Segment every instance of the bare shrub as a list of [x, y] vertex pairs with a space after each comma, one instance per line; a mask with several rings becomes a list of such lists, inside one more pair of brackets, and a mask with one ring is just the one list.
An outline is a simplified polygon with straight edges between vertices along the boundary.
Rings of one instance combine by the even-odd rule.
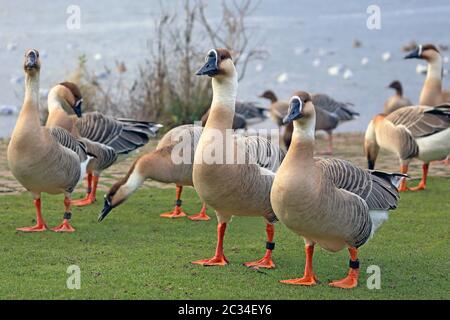
[[[219, 24], [212, 24], [206, 14], [206, 2], [202, 0], [185, 0], [182, 15], [175, 12], [169, 12], [163, 8], [160, 16], [155, 19], [155, 35], [153, 41], [149, 42], [149, 57], [138, 68], [138, 73], [131, 85], [127, 85], [119, 72], [114, 81], [109, 81], [105, 84], [97, 79], [96, 74], [87, 70], [85, 57], [80, 57], [78, 67], [70, 79], [79, 85], [84, 97], [85, 103], [90, 109], [121, 116], [133, 117], [145, 120], [157, 121], [165, 124], [166, 128], [199, 120], [209, 106], [212, 96], [209, 79], [202, 77], [197, 77], [193, 74], [201, 64], [207, 51], [212, 48], [224, 47], [232, 51], [234, 60], [240, 74], [240, 80], [244, 77], [248, 62], [257, 59], [265, 59], [267, 52], [257, 49], [249, 39], [246, 18], [253, 12], [257, 5], [251, 0], [229, 2], [222, 0], [222, 16]], [[113, 72], [105, 67], [105, 73]]]

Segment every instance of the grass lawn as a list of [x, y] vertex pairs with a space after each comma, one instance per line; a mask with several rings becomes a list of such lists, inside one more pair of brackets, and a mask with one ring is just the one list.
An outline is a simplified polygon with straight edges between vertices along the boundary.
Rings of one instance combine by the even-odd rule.
[[[186, 219], [166, 220], [159, 217], [159, 213], [169, 210], [174, 201], [174, 189], [141, 189], [128, 201], [116, 209], [101, 224], [96, 221], [102, 206], [102, 200], [87, 208], [74, 208], [73, 224], [77, 231], [73, 234], [57, 234], [49, 231], [37, 234], [17, 233], [14, 228], [34, 224], [34, 208], [28, 194], [1, 197], [0, 216], [0, 299], [9, 299], [238, 299], [450, 299], [450, 178], [430, 178], [427, 191], [402, 194], [399, 208], [391, 213], [390, 218], [370, 241], [360, 249], [361, 274], [359, 287], [353, 290], [345, 290], [328, 287], [327, 281], [341, 278], [347, 273], [348, 259], [346, 250], [334, 255], [318, 248], [315, 255], [315, 269], [321, 283], [314, 287], [289, 286], [278, 283], [279, 279], [287, 279], [302, 276], [304, 262], [303, 241], [279, 223], [276, 227], [274, 258], [278, 268], [267, 271], [248, 270], [241, 263], [263, 257], [265, 243], [265, 226], [262, 218], [234, 218], [225, 235], [225, 253], [231, 264], [225, 267], [205, 267], [189, 264], [193, 260], [211, 257], [214, 252], [216, 237], [216, 217], [208, 222], [193, 222]], [[47, 224], [52, 227], [60, 223], [63, 214], [62, 196], [50, 197], [46, 195], [43, 199], [43, 209]], [[67, 266], [77, 264], [81, 270], [81, 290], [70, 290], [66, 288]], [[366, 286], [368, 265], [378, 265], [381, 269], [381, 290], [369, 290]], [[201, 203], [191, 188], [184, 191], [184, 209], [189, 213], [197, 213]]]

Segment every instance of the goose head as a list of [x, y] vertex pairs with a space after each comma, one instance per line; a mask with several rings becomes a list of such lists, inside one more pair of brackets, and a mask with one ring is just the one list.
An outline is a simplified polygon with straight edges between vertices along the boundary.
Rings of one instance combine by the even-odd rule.
[[411, 59], [413, 58], [427, 60], [425, 61], [431, 62], [439, 58], [440, 57], [440, 53], [436, 46], [432, 44], [423, 44], [425, 45], [420, 45], [418, 46], [412, 51], [403, 58], [406, 59]]
[[80, 91], [77, 85], [71, 82], [62, 82], [51, 89], [48, 96], [49, 101], [53, 99], [59, 102], [63, 107], [68, 106], [68, 109], [72, 110], [79, 118], [82, 116], [82, 105], [83, 99]]
[[116, 207], [123, 203], [128, 197], [128, 191], [127, 193], [124, 186], [126, 179], [122, 179], [114, 184], [110, 189], [104, 196], [104, 206], [98, 218], [99, 222], [103, 221], [110, 212]]
[[393, 81], [389, 84], [387, 88], [389, 88], [394, 89], [397, 93], [401, 95], [402, 93], [402, 87], [401, 83], [397, 80], [395, 80]]
[[288, 113], [283, 119], [283, 124], [287, 124], [295, 121], [301, 123], [311, 122], [311, 118], [315, 120], [315, 113], [314, 106], [312, 102], [310, 94], [306, 92], [302, 91], [298, 91], [292, 96], [289, 102], [289, 106]]
[[264, 91], [261, 95], [259, 95], [260, 98], [264, 98], [270, 100], [272, 102], [278, 101], [277, 100], [277, 98], [275, 94], [272, 90], [268, 90]]
[[211, 49], [205, 58], [205, 63], [196, 73], [196, 75], [206, 75], [217, 79], [233, 77], [236, 72], [232, 59], [230, 51], [226, 49], [221, 48], [219, 49]]
[[23, 63], [24, 70], [27, 75], [33, 76], [39, 73], [41, 65], [39, 57], [39, 53], [38, 50], [34, 49], [30, 49], [25, 52], [24, 59], [24, 65]]

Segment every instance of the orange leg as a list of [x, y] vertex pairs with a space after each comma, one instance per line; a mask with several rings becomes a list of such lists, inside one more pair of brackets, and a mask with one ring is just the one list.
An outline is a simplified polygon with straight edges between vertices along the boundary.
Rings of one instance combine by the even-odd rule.
[[64, 219], [62, 223], [58, 226], [51, 229], [55, 232], [74, 232], [75, 230], [70, 224], [71, 215], [71, 210], [70, 205], [71, 207], [71, 202], [69, 198], [65, 196], [64, 202], [65, 208]]
[[26, 227], [18, 228], [15, 230], [26, 232], [38, 232], [48, 230], [48, 228], [43, 219], [41, 209], [41, 200], [40, 198], [34, 200], [34, 204], [36, 209], [36, 225], [31, 227]]
[[280, 282], [282, 283], [296, 285], [300, 285], [309, 286], [314, 285], [316, 284], [318, 280], [313, 271], [313, 266], [312, 262], [314, 250], [314, 245], [306, 245], [305, 247], [306, 259], [304, 272], [304, 276], [301, 278], [286, 280], [281, 280]]
[[86, 197], [83, 199], [72, 201], [71, 205], [78, 206], [84, 206], [89, 205], [95, 202], [96, 200], [96, 192], [98, 184], [99, 178], [98, 176], [92, 175], [90, 172], [87, 177], [88, 185]]
[[167, 218], [178, 218], [186, 216], [186, 213], [183, 212], [181, 206], [182, 202], [181, 199], [181, 195], [183, 188], [183, 186], [178, 186], [177, 184], [176, 189], [176, 204], [174, 210], [171, 212], [160, 214], [160, 217]]
[[266, 252], [263, 258], [257, 261], [244, 263], [245, 266], [254, 268], [258, 269], [259, 268], [265, 268], [270, 269], [275, 268], [275, 264], [272, 259], [272, 251], [275, 247], [275, 243], [273, 242], [274, 236], [274, 226], [271, 224], [267, 224], [266, 227], [267, 239], [266, 248]]
[[352, 247], [350, 249], [349, 247], [350, 259], [350, 268], [347, 277], [341, 280], [334, 281], [329, 284], [331, 286], [346, 289], [354, 288], [356, 287], [358, 283], [359, 271], [359, 261], [357, 258], [357, 249]]
[[188, 219], [195, 221], [207, 221], [211, 219], [206, 213], [206, 203], [203, 203], [202, 206], [200, 213], [194, 215], [188, 216]]
[[408, 189], [412, 191], [424, 190], [426, 187], [426, 182], [428, 173], [429, 165], [430, 164], [423, 164], [422, 168], [423, 172], [422, 178], [418, 186], [411, 188]]
[[213, 258], [194, 261], [191, 263], [196, 264], [198, 264], [206, 266], [223, 266], [228, 264], [228, 261], [224, 255], [223, 250], [223, 241], [225, 233], [226, 227], [226, 223], [219, 223], [217, 227], [217, 233], [218, 239], [217, 241], [216, 252]]
[[[406, 178], [403, 178], [401, 182], [398, 190], [399, 192], [403, 192], [408, 190], [406, 182]], [[408, 165], [401, 165], [400, 170], [401, 173], [403, 174], [407, 174], [408, 169]]]

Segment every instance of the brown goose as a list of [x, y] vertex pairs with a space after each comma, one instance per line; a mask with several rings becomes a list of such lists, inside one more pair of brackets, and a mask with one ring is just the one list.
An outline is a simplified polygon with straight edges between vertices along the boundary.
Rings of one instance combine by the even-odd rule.
[[[425, 189], [429, 165], [431, 161], [445, 159], [450, 152], [450, 105], [443, 105], [434, 107], [420, 106], [412, 106], [402, 108], [388, 115], [382, 114], [375, 116], [368, 126], [365, 136], [365, 152], [368, 162], [369, 169], [374, 169], [380, 147], [395, 153], [399, 157], [401, 168], [401, 172], [406, 174], [408, 170], [408, 165], [413, 158], [417, 158], [423, 162], [423, 173], [421, 181], [417, 187], [408, 189], [413, 191]], [[408, 190], [405, 179], [398, 190], [403, 191]]]
[[42, 216], [41, 207], [41, 193], [58, 194], [63, 193], [65, 210], [63, 223], [51, 230], [58, 232], [72, 232], [76, 230], [70, 225], [71, 213], [70, 201], [72, 192], [85, 173], [90, 157], [83, 142], [75, 138], [67, 131], [61, 128], [47, 128], [41, 126], [39, 115], [39, 85], [40, 67], [39, 52], [35, 50], [28, 50], [25, 54], [24, 70], [25, 74], [25, 99], [10, 141], [7, 152], [8, 164], [14, 176], [33, 196], [37, 214], [36, 225], [31, 227], [18, 228], [19, 231], [32, 232], [43, 231], [48, 229]]
[[[60, 127], [69, 131], [73, 136], [82, 140], [87, 147], [88, 152], [95, 155], [95, 159], [89, 163], [87, 170], [87, 177], [88, 187], [85, 199], [73, 201], [72, 205], [83, 206], [93, 203], [96, 199], [96, 194], [99, 178], [102, 171], [108, 168], [119, 160], [124, 158], [131, 152], [143, 146], [148, 143], [150, 137], [155, 135], [161, 125], [151, 122], [126, 119], [116, 119], [97, 112], [85, 113], [81, 118], [82, 98], [79, 88], [74, 83], [68, 82], [63, 82], [51, 89], [48, 96], [48, 107], [49, 115], [46, 123], [46, 127]], [[73, 111], [76, 115], [69, 115]]]
[[[114, 184], [105, 196], [105, 200], [104, 207], [99, 217], [99, 221], [102, 221], [109, 213], [114, 208], [120, 205], [140, 187], [146, 179], [167, 183], [175, 183], [177, 188], [176, 193], [176, 205], [172, 212], [161, 214], [162, 217], [169, 218], [177, 218], [186, 216], [182, 209], [181, 193], [184, 186], [193, 186], [192, 177], [192, 167], [195, 149], [202, 131], [202, 127], [191, 125], [183, 125], [173, 129], [166, 133], [157, 145], [156, 150], [150, 152], [137, 159], [131, 167], [125, 177]], [[206, 206], [204, 203], [199, 214], [189, 216], [188, 218], [192, 220], [209, 220], [210, 218], [206, 213]], [[186, 161], [173, 162], [172, 153], [184, 160], [185, 152], [189, 154]]]
[[277, 173], [272, 187], [270, 199], [276, 215], [286, 226], [305, 239], [306, 262], [303, 278], [280, 281], [284, 283], [298, 285], [314, 285], [318, 281], [311, 265], [315, 243], [328, 251], [337, 252], [347, 247], [350, 254], [350, 267], [347, 277], [341, 280], [330, 282], [331, 286], [342, 288], [352, 288], [357, 286], [359, 273], [358, 248], [368, 241], [375, 231], [387, 217], [388, 210], [395, 209], [399, 196], [396, 185], [403, 175], [372, 171], [362, 169], [345, 160], [314, 158], [315, 111], [311, 96], [305, 92], [298, 92], [291, 98], [288, 115], [284, 119], [284, 123], [295, 122], [291, 146]]
[[408, 59], [416, 58], [424, 60], [428, 62], [428, 66], [426, 78], [419, 99], [419, 105], [430, 106], [441, 104], [446, 102], [450, 102], [450, 90], [442, 91], [443, 63], [441, 55], [437, 47], [432, 44], [426, 44], [424, 45], [420, 45], [403, 58]]
[[[261, 259], [244, 265], [257, 268], [273, 268], [274, 264], [271, 255], [274, 248], [274, 232], [273, 223], [277, 220], [271, 207], [269, 196], [274, 174], [279, 162], [280, 150], [276, 147], [270, 145], [268, 140], [260, 137], [243, 137], [236, 139], [232, 137], [231, 132], [238, 85], [238, 76], [229, 51], [225, 49], [209, 50], [204, 66], [197, 71], [197, 75], [209, 75], [212, 79], [213, 96], [210, 115], [201, 136], [194, 156], [193, 177], [194, 186], [200, 197], [211, 207], [216, 211], [218, 222], [217, 234], [218, 238], [215, 256], [209, 259], [195, 261], [192, 263], [209, 266], [222, 266], [228, 263], [223, 251], [223, 240], [226, 227], [233, 215], [263, 217], [267, 223], [266, 230], [267, 234], [266, 255]], [[242, 159], [239, 155], [245, 155]]]
[[388, 88], [391, 88], [395, 90], [395, 94], [392, 96], [388, 98], [384, 105], [383, 113], [387, 114], [391, 113], [396, 110], [406, 106], [411, 106], [412, 102], [407, 98], [403, 96], [403, 89], [401, 84], [397, 79], [389, 84]]
[[[360, 114], [351, 109], [351, 104], [339, 102], [325, 94], [318, 93], [310, 95], [316, 107], [316, 123], [315, 130], [319, 131], [323, 130], [329, 135], [329, 146], [326, 154], [332, 154], [333, 150], [332, 132], [340, 123], [354, 119]], [[282, 119], [286, 116], [288, 108], [288, 101], [278, 101], [276, 95], [270, 90], [266, 90], [260, 97], [269, 99], [272, 103], [270, 107], [270, 113], [273, 120], [280, 126], [282, 126]], [[285, 143], [286, 148], [289, 148], [289, 144], [291, 140], [292, 129], [292, 125], [288, 124], [285, 130], [282, 134], [282, 138]]]

